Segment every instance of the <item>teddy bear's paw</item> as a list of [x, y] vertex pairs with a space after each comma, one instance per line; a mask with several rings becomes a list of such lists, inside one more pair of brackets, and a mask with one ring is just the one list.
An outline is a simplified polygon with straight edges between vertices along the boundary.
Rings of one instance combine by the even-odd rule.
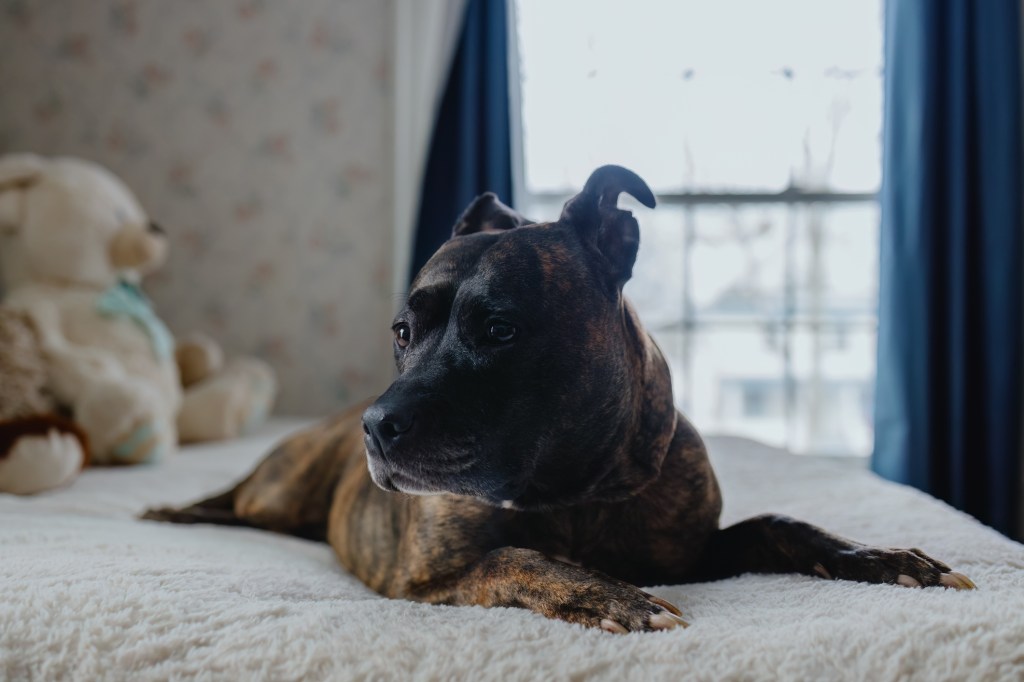
[[83, 464], [85, 453], [80, 440], [73, 434], [52, 429], [44, 435], [23, 436], [16, 441], [4, 459], [0, 460], [0, 492], [24, 495], [34, 494], [66, 485], [76, 477]]
[[90, 386], [75, 407], [75, 417], [88, 436], [95, 462], [99, 464], [131, 464], [156, 461], [170, 452], [176, 442], [173, 425], [165, 414], [160, 399], [154, 388], [141, 382], [127, 381], [102, 381]]
[[272, 409], [277, 388], [275, 374], [268, 364], [253, 358], [240, 358], [235, 361], [236, 370], [245, 377], [247, 388], [246, 393], [248, 397], [240, 424], [240, 432], [247, 432], [264, 422]]
[[111, 446], [105, 463], [112, 464], [127, 464], [150, 463], [160, 460], [167, 454], [166, 437], [162, 434], [161, 429], [155, 421], [148, 419], [142, 419], [134, 424], [123, 436], [115, 440]]
[[224, 367], [224, 358], [223, 351], [210, 337], [197, 333], [193, 333], [178, 339], [176, 346], [175, 355], [179, 370], [182, 386], [187, 388], [215, 375]]
[[276, 386], [273, 371], [263, 362], [248, 358], [233, 359], [221, 373], [188, 389], [185, 393], [182, 406], [178, 413], [177, 428], [182, 442], [196, 442], [217, 440], [236, 437], [263, 422], [272, 407]]

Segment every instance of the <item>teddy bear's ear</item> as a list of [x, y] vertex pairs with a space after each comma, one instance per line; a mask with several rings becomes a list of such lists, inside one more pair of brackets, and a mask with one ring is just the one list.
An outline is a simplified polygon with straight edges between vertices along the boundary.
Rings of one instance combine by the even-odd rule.
[[6, 189], [12, 186], [28, 185], [37, 180], [44, 173], [46, 159], [38, 155], [30, 153], [18, 153], [0, 157], [0, 190]]
[[8, 155], [0, 158], [0, 230], [10, 230], [15, 228], [19, 220], [20, 192], [38, 180], [44, 171], [45, 159], [38, 155], [27, 153]]

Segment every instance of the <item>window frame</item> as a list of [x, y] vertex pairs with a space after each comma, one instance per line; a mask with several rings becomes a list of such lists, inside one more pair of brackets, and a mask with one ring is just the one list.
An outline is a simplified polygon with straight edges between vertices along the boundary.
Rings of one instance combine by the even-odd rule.
[[[801, 208], [812, 209], [816, 206], [865, 205], [880, 208], [880, 192], [845, 192], [805, 188], [792, 184], [778, 192], [654, 192], [658, 204], [683, 208], [683, 311], [672, 323], [646, 327], [654, 336], [661, 332], [677, 332], [681, 335], [683, 376], [672, 378], [682, 386], [680, 408], [686, 413], [693, 395], [693, 337], [701, 328], [758, 327], [776, 327], [782, 339], [784, 402], [787, 442], [793, 443], [792, 427], [797, 404], [798, 378], [795, 374], [791, 348], [794, 332], [798, 330], [820, 331], [829, 329], [877, 334], [877, 303], [873, 314], [848, 316], [841, 319], [801, 316], [796, 312], [795, 259], [797, 220]], [[784, 269], [784, 301], [782, 313], [719, 317], [696, 313], [693, 309], [690, 293], [692, 286], [689, 262], [695, 243], [695, 209], [708, 206], [738, 207], [752, 205], [785, 205], [786, 211]], [[522, 110], [522, 80], [520, 72], [517, 0], [508, 0], [509, 98], [512, 153], [513, 205], [526, 211], [530, 206], [562, 204], [573, 195], [560, 192], [531, 192], [526, 184]]]

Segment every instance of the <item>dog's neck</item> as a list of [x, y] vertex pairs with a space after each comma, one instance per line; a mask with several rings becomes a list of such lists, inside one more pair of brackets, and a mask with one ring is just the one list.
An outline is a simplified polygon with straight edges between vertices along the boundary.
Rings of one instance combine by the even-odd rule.
[[675, 432], [677, 413], [674, 403], [670, 372], [660, 349], [644, 328], [631, 304], [623, 297], [621, 304], [623, 333], [635, 349], [630, 355], [630, 370], [633, 375], [629, 385], [637, 387], [633, 400], [633, 422], [624, 452], [623, 466], [628, 470], [624, 478], [622, 494], [628, 496], [637, 493], [658, 477]]
[[543, 481], [543, 485], [532, 484], [515, 501], [514, 508], [535, 510], [573, 507], [581, 503], [615, 503], [634, 497], [658, 478], [676, 431], [676, 416], [668, 367], [659, 349], [641, 325], [631, 305], [620, 297], [616, 334], [622, 334], [623, 370], [631, 376], [623, 384], [628, 392], [619, 396], [618, 418], [585, 440], [562, 443], [564, 448], [578, 454], [565, 460], [573, 462], [572, 470], [562, 471], [560, 459], [547, 462], [533, 473], [533, 481]]

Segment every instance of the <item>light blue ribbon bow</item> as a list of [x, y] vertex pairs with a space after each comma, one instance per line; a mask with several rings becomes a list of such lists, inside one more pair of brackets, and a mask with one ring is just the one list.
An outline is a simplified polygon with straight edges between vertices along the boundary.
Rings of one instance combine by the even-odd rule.
[[174, 346], [173, 337], [167, 328], [154, 312], [150, 301], [137, 285], [122, 280], [102, 293], [96, 303], [97, 310], [102, 314], [114, 317], [126, 317], [143, 329], [149, 338], [157, 359], [164, 360], [171, 356]]

